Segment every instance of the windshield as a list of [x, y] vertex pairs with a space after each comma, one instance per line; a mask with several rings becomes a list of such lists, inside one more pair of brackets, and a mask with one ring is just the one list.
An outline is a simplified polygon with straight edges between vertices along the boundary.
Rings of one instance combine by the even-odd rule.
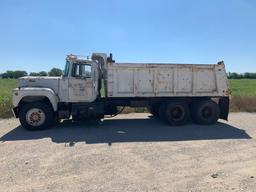
[[64, 72], [63, 76], [66, 77], [68, 76], [69, 72], [70, 65], [69, 61], [66, 61]]

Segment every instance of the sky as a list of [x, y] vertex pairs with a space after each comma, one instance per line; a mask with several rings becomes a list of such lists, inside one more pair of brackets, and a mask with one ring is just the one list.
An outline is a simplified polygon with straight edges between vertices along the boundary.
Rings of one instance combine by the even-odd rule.
[[9, 70], [25, 70], [29, 72], [48, 71], [54, 67], [63, 68], [66, 55], [70, 53], [87, 56], [94, 52], [112, 53], [116, 62], [139, 62], [194, 63], [212, 64], [224, 59], [227, 72], [256, 72], [256, 0], [155, 0], [87, 0], [7, 0], [0, 0], [0, 73]]

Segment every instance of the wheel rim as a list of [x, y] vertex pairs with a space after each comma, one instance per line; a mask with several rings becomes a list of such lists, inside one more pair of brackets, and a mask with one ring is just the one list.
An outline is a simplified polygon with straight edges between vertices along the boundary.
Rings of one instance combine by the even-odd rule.
[[212, 115], [212, 109], [211, 108], [207, 106], [208, 107], [204, 107], [202, 111], [202, 117], [206, 119], [210, 118]]
[[183, 119], [184, 113], [183, 109], [182, 108], [177, 106], [178, 107], [174, 107], [174, 108], [170, 110], [170, 114], [172, 118], [172, 119], [177, 121]]
[[45, 114], [41, 109], [37, 108], [33, 108], [29, 110], [28, 111], [26, 114], [26, 120], [28, 124], [32, 126], [36, 126], [36, 127], [41, 125], [45, 122], [46, 118]]

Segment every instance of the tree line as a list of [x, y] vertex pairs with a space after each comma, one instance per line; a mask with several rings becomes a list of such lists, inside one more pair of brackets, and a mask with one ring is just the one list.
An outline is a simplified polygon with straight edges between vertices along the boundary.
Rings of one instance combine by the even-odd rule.
[[227, 75], [229, 79], [256, 79], [256, 73], [248, 73], [250, 72], [243, 73], [229, 72], [228, 71]]
[[1, 78], [9, 78], [14, 79], [29, 75], [30, 76], [60, 76], [64, 73], [63, 72], [61, 69], [57, 68], [52, 68], [49, 72], [43, 71], [37, 72], [33, 72], [27, 73], [27, 72], [22, 70], [18, 70], [12, 71], [13, 70], [8, 70], [5, 72], [1, 74], [0, 75]]

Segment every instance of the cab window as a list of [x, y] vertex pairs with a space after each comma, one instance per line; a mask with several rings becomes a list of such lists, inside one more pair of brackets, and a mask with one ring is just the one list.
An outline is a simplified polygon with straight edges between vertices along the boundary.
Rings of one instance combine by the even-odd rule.
[[73, 75], [72, 76], [76, 77], [87, 78], [91, 78], [92, 68], [91, 70], [91, 65], [85, 64], [74, 64], [73, 73]]

